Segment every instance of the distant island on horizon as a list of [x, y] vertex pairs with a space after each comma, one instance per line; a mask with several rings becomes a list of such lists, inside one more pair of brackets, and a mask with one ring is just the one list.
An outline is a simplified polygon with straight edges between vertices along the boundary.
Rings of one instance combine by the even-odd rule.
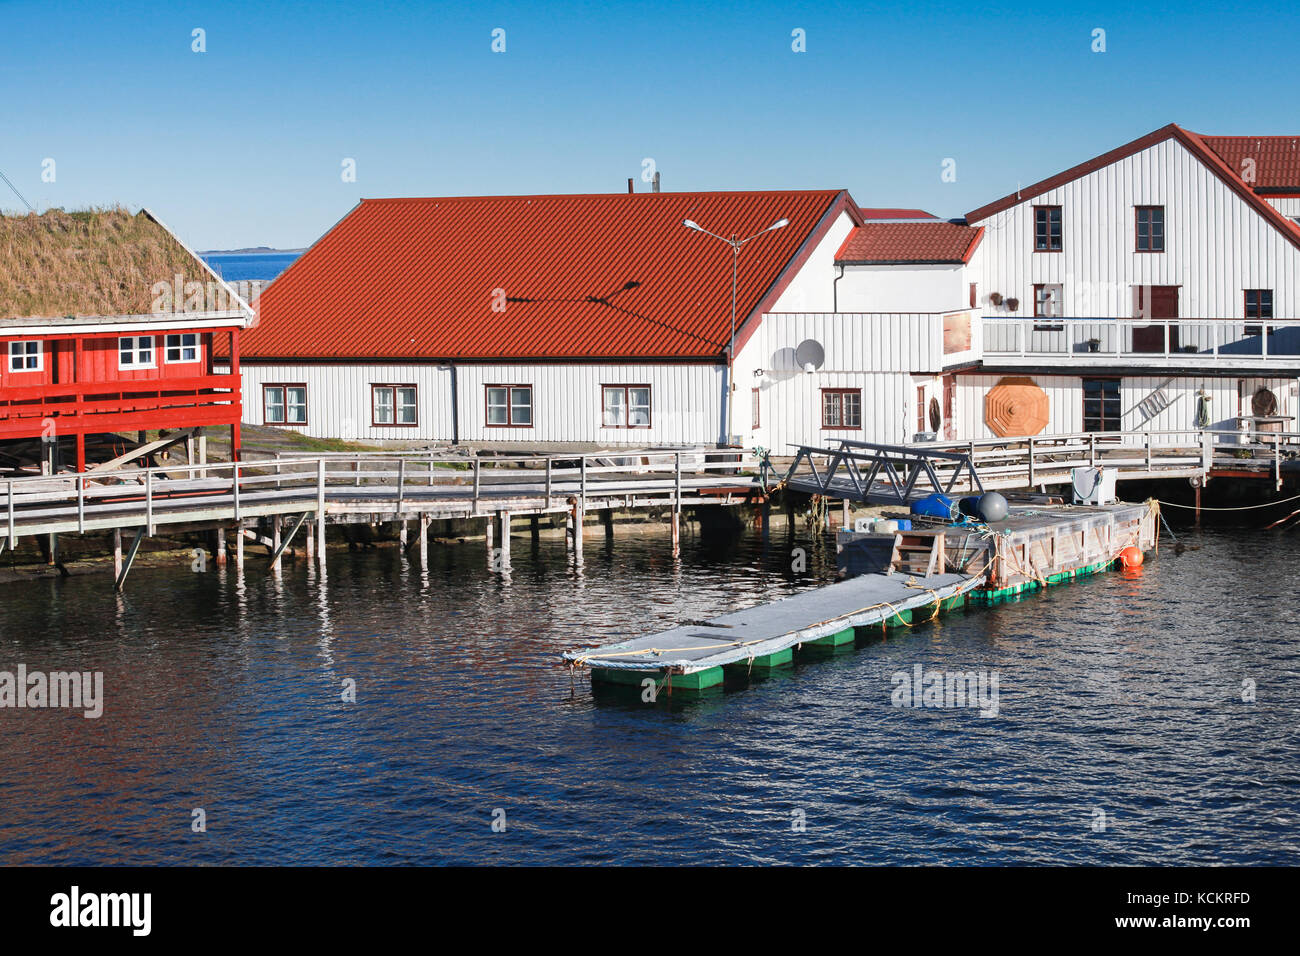
[[263, 255], [286, 254], [300, 254], [305, 252], [305, 248], [289, 249], [281, 249], [263, 246], [234, 249], [206, 250], [197, 253], [202, 256], [219, 255]]

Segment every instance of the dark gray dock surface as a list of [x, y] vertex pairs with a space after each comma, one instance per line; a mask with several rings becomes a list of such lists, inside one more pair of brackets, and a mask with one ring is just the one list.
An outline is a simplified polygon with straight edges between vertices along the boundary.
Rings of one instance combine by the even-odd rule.
[[983, 575], [944, 574], [915, 579], [903, 574], [868, 574], [714, 618], [704, 625], [686, 626], [609, 645], [566, 652], [562, 659], [573, 664], [616, 670], [657, 670], [669, 668], [688, 673], [767, 655], [853, 627], [879, 624], [899, 611], [920, 608], [975, 588], [984, 581]]

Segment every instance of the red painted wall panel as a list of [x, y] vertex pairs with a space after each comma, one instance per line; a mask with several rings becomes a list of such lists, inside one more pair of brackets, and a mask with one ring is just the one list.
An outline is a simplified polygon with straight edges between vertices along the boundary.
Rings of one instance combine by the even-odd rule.
[[73, 339], [43, 340], [43, 367], [41, 371], [25, 372], [9, 372], [8, 343], [3, 344], [3, 362], [0, 366], [0, 387], [89, 382], [144, 381], [193, 377], [207, 374], [210, 367], [212, 332], [199, 332], [198, 361], [182, 363], [167, 362], [165, 358], [165, 334], [153, 335], [155, 347], [154, 368], [119, 368], [118, 336], [85, 337], [81, 341], [81, 355], [80, 370], [76, 368], [75, 343]]

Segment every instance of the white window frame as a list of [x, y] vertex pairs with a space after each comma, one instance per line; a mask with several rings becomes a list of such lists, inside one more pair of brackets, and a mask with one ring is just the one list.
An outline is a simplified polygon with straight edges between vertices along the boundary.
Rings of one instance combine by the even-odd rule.
[[[42, 340], [11, 340], [9, 344], [7, 370], [11, 373], [27, 373], [43, 371], [44, 346]], [[28, 366], [27, 361], [34, 357], [36, 361], [34, 366]], [[36, 346], [34, 353], [27, 348], [32, 345]], [[15, 366], [15, 359], [19, 364]]]
[[[303, 383], [268, 383], [263, 385], [263, 424], [268, 425], [299, 427], [308, 425], [308, 393], [307, 386]], [[299, 407], [297, 403], [291, 404], [288, 400], [288, 392], [292, 389], [302, 389], [303, 399], [301, 403], [302, 415], [302, 420], [290, 420], [290, 408]], [[280, 406], [282, 418], [274, 421], [269, 413], [268, 393], [276, 390], [280, 392]]]
[[[201, 344], [198, 332], [185, 332], [168, 334], [164, 336], [164, 357], [167, 364], [189, 364], [198, 363], [201, 359]], [[187, 358], [183, 357], [186, 351], [193, 351], [193, 358]], [[192, 345], [186, 345], [187, 338], [193, 341]], [[172, 339], [178, 340], [177, 344], [173, 346]], [[173, 358], [173, 351], [178, 357]]]
[[[508, 385], [504, 384], [485, 385], [485, 427], [494, 428], [532, 428], [534, 423], [533, 386], [525, 384]], [[492, 408], [505, 408], [506, 420], [502, 422], [491, 422], [491, 412]], [[491, 400], [493, 390], [505, 392], [505, 404], [498, 403], [494, 405]], [[517, 410], [527, 408], [527, 421], [520, 421], [517, 415]], [[516, 402], [516, 394], [523, 392], [527, 393], [527, 403]]]
[[[418, 386], [407, 383], [394, 384], [386, 383], [377, 383], [372, 385], [372, 427], [418, 427], [419, 422], [418, 407]], [[385, 407], [389, 414], [391, 420], [381, 422], [379, 413], [381, 406], [379, 401], [380, 393], [388, 393], [388, 403]], [[411, 421], [400, 421], [402, 409], [409, 409], [412, 415]], [[410, 402], [398, 401], [401, 392], [410, 392]]]
[[[123, 336], [118, 338], [118, 359], [119, 369], [151, 369], [157, 367], [157, 350], [154, 336]], [[130, 353], [131, 361], [123, 361], [123, 352]], [[141, 357], [146, 351], [149, 356], [149, 362], [141, 361]], [[147, 347], [142, 348], [141, 343], [148, 341]]]
[[[652, 427], [652, 387], [646, 384], [634, 384], [628, 385], [614, 384], [601, 386], [602, 427], [609, 428], [636, 429], [648, 429]], [[631, 394], [635, 391], [645, 391], [645, 404], [633, 404]], [[607, 400], [610, 393], [620, 395], [619, 403], [611, 406]], [[622, 421], [610, 421], [610, 410], [618, 412]], [[634, 422], [633, 418], [638, 413], [643, 415], [644, 422]]]

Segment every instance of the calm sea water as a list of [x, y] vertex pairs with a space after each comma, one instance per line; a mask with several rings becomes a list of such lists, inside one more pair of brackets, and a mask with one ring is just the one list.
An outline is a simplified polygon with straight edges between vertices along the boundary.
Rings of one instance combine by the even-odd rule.
[[[516, 539], [510, 579], [489, 572], [482, 542], [434, 548], [427, 574], [392, 550], [333, 554], [325, 583], [300, 563], [271, 578], [250, 561], [250, 573], [137, 568], [123, 597], [113, 597], [106, 575], [0, 585], [0, 668], [103, 670], [107, 702], [98, 721], [67, 712], [0, 710], [0, 862], [5, 863], [908, 863], [1300, 863], [1300, 679], [1295, 592], [1300, 536], [1216, 531], [1191, 539], [1201, 549], [1163, 553], [1135, 576], [1112, 573], [1056, 588], [1019, 603], [965, 612], [702, 699], [641, 703], [637, 695], [597, 696], [556, 664], [562, 649], [659, 628], [815, 586], [829, 572], [814, 548], [810, 575], [789, 574], [789, 548], [809, 540], [751, 534], [708, 544], [689, 539], [676, 563], [662, 537], [620, 536], [610, 550], [597, 534], [579, 572], [559, 541]], [[891, 674], [920, 665], [947, 670], [997, 670], [1001, 714], [988, 720], [971, 710], [911, 710], [891, 706]], [[193, 808], [206, 811], [207, 832], [191, 832]], [[1257, 701], [1242, 703], [1243, 679], [1256, 681]], [[356, 681], [356, 704], [340, 699], [345, 680]], [[506, 832], [493, 832], [494, 811], [505, 811]]]
[[266, 253], [262, 254], [210, 254], [203, 257], [210, 267], [224, 279], [229, 281], [252, 280], [273, 280], [298, 258], [301, 253]]

